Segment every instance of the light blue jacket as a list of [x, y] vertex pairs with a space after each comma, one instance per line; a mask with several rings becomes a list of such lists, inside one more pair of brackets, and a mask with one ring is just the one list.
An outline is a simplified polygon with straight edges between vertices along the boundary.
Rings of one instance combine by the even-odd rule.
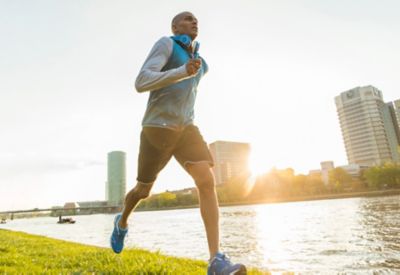
[[200, 57], [202, 60], [202, 66], [196, 75], [189, 76], [186, 71], [186, 64], [190, 58], [190, 54], [174, 41], [170, 38], [164, 37], [156, 43], [145, 62], [136, 80], [135, 86], [139, 93], [150, 89], [150, 95], [148, 100], [147, 107], [142, 123], [142, 127], [158, 127], [169, 128], [175, 130], [180, 130], [188, 125], [193, 124], [194, 116], [194, 108], [197, 91], [197, 87], [202, 76], [208, 71], [208, 67], [204, 59]]

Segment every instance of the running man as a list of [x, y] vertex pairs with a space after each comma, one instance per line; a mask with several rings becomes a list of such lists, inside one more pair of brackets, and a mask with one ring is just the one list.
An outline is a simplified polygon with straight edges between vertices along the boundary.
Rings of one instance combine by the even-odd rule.
[[136, 186], [127, 194], [125, 198], [123, 211], [114, 218], [114, 229], [111, 236], [111, 247], [115, 253], [120, 253], [123, 249], [125, 236], [128, 231], [128, 217], [140, 200], [148, 197], [158, 174], [165, 166], [173, 156], [192, 177], [198, 190], [200, 209], [206, 232], [210, 256], [208, 268], [208, 274], [246, 274], [246, 267], [242, 264], [232, 264], [227, 256], [219, 250], [219, 211], [214, 179], [212, 171], [213, 161], [207, 145], [197, 127], [193, 124], [194, 114], [194, 107], [199, 81], [208, 70], [205, 60], [198, 55], [199, 44], [195, 39], [198, 33], [198, 20], [191, 12], [181, 12], [174, 17], [171, 25], [173, 36], [169, 37], [163, 37], [155, 43], [141, 69], [135, 83], [136, 90], [140, 93], [150, 91], [146, 112], [143, 119], [138, 162], [138, 173]]

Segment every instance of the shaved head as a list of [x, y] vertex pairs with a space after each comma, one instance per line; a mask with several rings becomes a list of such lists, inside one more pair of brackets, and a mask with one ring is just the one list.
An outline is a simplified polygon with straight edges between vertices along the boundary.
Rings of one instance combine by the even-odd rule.
[[179, 13], [173, 17], [171, 24], [171, 29], [173, 33], [173, 34], [177, 35], [186, 34], [192, 37], [192, 39], [195, 39], [197, 35], [198, 28], [197, 23], [197, 19], [192, 13], [188, 11], [184, 11]]
[[190, 12], [186, 11], [179, 13], [173, 17], [171, 24], [171, 27], [175, 25], [186, 15], [194, 15]]

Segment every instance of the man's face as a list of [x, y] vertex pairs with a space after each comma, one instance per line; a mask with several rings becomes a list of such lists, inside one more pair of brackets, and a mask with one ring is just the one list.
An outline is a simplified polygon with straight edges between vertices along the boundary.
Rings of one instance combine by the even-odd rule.
[[172, 30], [175, 35], [187, 34], [188, 35], [194, 40], [197, 36], [198, 32], [198, 22], [196, 18], [192, 13], [188, 12], [184, 12], [182, 13], [177, 15], [174, 19], [172, 25]]

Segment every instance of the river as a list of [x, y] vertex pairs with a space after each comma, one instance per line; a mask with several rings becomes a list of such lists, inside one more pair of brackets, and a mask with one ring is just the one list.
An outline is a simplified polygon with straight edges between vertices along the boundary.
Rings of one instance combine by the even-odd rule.
[[[301, 273], [349, 273], [353, 274], [400, 273], [400, 195], [392, 196], [365, 198], [355, 198], [240, 206], [220, 207], [221, 250], [227, 253], [233, 261], [274, 272], [291, 271]], [[177, 210], [142, 212], [133, 213], [130, 219], [130, 230], [125, 246], [142, 248], [154, 251], [158, 250], [166, 254], [206, 260], [208, 256], [208, 247], [199, 209], [182, 209]], [[49, 218], [18, 219], [0, 225], [0, 228], [26, 232], [65, 240], [105, 247], [109, 247], [109, 239], [114, 215], [98, 214], [99, 215], [75, 216], [76, 224], [57, 224], [57, 218]]]

